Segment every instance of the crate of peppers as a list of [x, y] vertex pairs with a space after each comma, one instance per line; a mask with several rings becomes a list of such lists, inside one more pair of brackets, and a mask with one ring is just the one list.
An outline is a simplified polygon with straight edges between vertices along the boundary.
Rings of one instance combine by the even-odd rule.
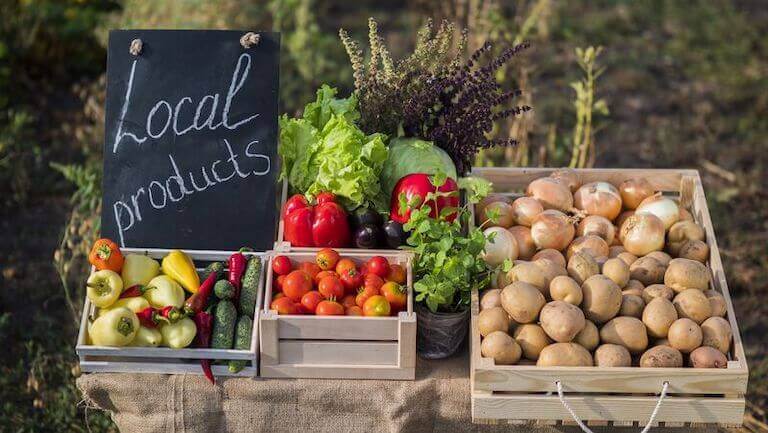
[[121, 248], [109, 239], [99, 239], [88, 256], [93, 268], [86, 282], [87, 292], [76, 349], [82, 370], [90, 372], [202, 373], [214, 384], [216, 376], [255, 376], [257, 371], [258, 317], [262, 299], [264, 254], [244, 250], [235, 252]]

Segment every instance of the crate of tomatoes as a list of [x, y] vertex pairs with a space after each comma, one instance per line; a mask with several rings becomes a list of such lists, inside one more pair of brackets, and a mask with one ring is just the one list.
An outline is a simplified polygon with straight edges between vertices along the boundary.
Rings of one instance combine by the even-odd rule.
[[413, 310], [411, 255], [400, 251], [341, 253], [335, 249], [325, 248], [316, 251], [277, 252], [272, 255], [266, 274], [264, 308], [260, 315], [260, 372], [261, 377], [379, 379], [413, 380], [415, 372], [416, 315]]

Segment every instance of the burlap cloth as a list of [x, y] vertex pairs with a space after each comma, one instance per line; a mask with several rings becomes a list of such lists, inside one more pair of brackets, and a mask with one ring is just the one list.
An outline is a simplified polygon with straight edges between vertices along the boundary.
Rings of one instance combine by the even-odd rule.
[[[276, 379], [219, 378], [216, 387], [212, 386], [200, 375], [106, 374], [84, 374], [76, 381], [88, 404], [110, 412], [121, 433], [163, 432], [328, 432], [446, 432], [579, 432], [579, 428], [562, 426], [542, 427], [502, 425], [476, 425], [471, 423], [470, 407], [469, 364], [466, 350], [462, 355], [439, 361], [417, 360], [417, 379], [412, 381]], [[596, 432], [618, 430], [625, 432], [641, 430], [636, 428], [593, 428]], [[689, 428], [677, 429], [656, 429], [652, 432], [665, 431], [679, 433], [693, 431]]]

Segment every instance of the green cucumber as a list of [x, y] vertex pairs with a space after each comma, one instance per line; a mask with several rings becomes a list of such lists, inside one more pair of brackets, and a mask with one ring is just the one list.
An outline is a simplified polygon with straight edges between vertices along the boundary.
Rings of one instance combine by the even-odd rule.
[[252, 256], [249, 261], [241, 281], [241, 288], [238, 309], [240, 314], [253, 317], [256, 307], [262, 263], [260, 257]]
[[205, 280], [212, 273], [216, 272], [216, 279], [220, 278], [224, 271], [224, 263], [218, 261], [216, 262], [211, 262], [202, 272], [201, 270], [199, 276], [201, 282]]
[[220, 280], [215, 283], [213, 291], [216, 296], [220, 299], [225, 300], [230, 300], [234, 299], [236, 288], [227, 280]]
[[[238, 318], [235, 331], [234, 344], [234, 349], [239, 350], [249, 350], [250, 348], [253, 325], [253, 321], [249, 316], [243, 315]], [[246, 364], [246, 360], [231, 360], [229, 363], [229, 371], [233, 373], [237, 373], [243, 369]]]
[[220, 349], [231, 349], [233, 345], [235, 326], [237, 319], [237, 313], [234, 304], [228, 300], [222, 300], [215, 306], [212, 331], [211, 348]]

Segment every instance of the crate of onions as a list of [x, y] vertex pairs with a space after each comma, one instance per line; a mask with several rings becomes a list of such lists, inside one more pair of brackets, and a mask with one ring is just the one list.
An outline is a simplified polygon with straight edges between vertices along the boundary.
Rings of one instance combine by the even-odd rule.
[[687, 426], [695, 424], [741, 425], [748, 377], [747, 364], [700, 178], [696, 170], [618, 169], [529, 169], [476, 168], [473, 174], [492, 181], [495, 192], [475, 207], [475, 222], [491, 234], [484, 253], [486, 261], [495, 267], [491, 288], [472, 295], [471, 342], [472, 417], [475, 422], [498, 422], [628, 426], [637, 425]]

